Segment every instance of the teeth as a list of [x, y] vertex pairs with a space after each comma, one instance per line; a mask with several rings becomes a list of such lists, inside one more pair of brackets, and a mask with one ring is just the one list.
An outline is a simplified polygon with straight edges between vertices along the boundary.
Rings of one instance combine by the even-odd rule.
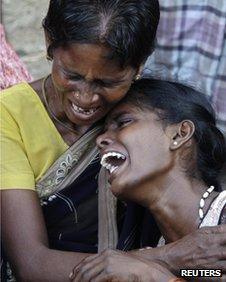
[[88, 109], [87, 110], [79, 107], [73, 103], [72, 104], [73, 108], [76, 112], [88, 115], [93, 114], [97, 109], [98, 108]]
[[112, 156], [115, 157], [116, 156], [119, 160], [120, 158], [124, 160], [125, 158], [126, 157], [122, 154], [117, 152], [109, 152], [105, 154], [104, 154], [102, 158], [102, 160], [106, 160], [105, 159]]
[[117, 166], [112, 166], [111, 170], [110, 168], [110, 173], [112, 173], [119, 167]]
[[119, 167], [117, 166], [111, 165], [111, 164], [107, 162], [107, 158], [110, 157], [117, 157], [119, 160], [120, 158], [124, 160], [127, 158], [125, 156], [120, 153], [116, 152], [109, 152], [105, 154], [104, 154], [102, 158], [101, 159], [101, 165], [110, 171], [110, 173], [112, 173]]

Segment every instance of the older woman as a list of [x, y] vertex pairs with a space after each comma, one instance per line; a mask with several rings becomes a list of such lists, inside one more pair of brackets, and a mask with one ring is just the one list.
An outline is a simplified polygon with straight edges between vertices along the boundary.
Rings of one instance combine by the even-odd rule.
[[[107, 210], [112, 220], [109, 224], [101, 224], [98, 228], [98, 206], [101, 215], [105, 209], [97, 203], [97, 176], [100, 168], [97, 150], [95, 146], [95, 138], [101, 129], [102, 119], [115, 104], [124, 97], [132, 82], [139, 77], [144, 62], [153, 49], [159, 16], [158, 0], [130, 1], [119, 0], [99, 1], [65, 0], [67, 1], [52, 0], [46, 17], [43, 22], [46, 37], [48, 58], [52, 61], [52, 73], [45, 78], [30, 84], [22, 83], [6, 90], [1, 93], [2, 116], [2, 157], [1, 162], [2, 184], [2, 212], [4, 249], [16, 276], [19, 280], [44, 281], [67, 281], [69, 274], [74, 266], [91, 253], [104, 248], [114, 246], [117, 239], [119, 249], [131, 249], [136, 246], [126, 239], [131, 238], [130, 219], [125, 216], [125, 207], [120, 206], [122, 211], [118, 213], [119, 241], [116, 231], [110, 227], [115, 217], [110, 208]], [[105, 236], [105, 225], [111, 231], [109, 236]], [[102, 205], [106, 199], [99, 197]], [[100, 232], [97, 237], [97, 228]]]
[[[133, 80], [139, 78], [143, 63], [153, 50], [159, 17], [158, 0], [132, 1], [91, 1], [69, 0], [65, 1], [51, 0], [47, 14], [43, 22], [47, 45], [48, 59], [52, 60], [52, 73], [46, 77], [30, 84], [22, 83], [1, 92], [2, 118], [2, 158], [1, 163], [2, 183], [2, 203], [3, 237], [4, 249], [16, 275], [20, 280], [45, 281], [65, 281], [75, 263], [88, 255], [84, 253], [93, 253], [97, 251], [97, 176], [100, 167], [94, 138], [101, 129], [101, 120], [114, 105], [125, 96]], [[41, 200], [44, 216], [40, 207], [38, 196]]]

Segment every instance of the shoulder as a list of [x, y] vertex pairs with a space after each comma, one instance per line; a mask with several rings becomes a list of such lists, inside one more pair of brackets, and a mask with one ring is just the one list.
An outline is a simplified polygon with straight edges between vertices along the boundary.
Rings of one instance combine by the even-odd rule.
[[200, 227], [209, 226], [215, 226], [222, 223], [219, 222], [221, 222], [220, 218], [223, 210], [225, 209], [226, 201], [226, 192], [225, 190], [221, 192], [220, 192], [216, 198], [214, 200], [210, 206], [208, 211], [205, 216], [200, 226]]
[[34, 88], [29, 84], [25, 82], [22, 82], [11, 87], [3, 90], [0, 94], [0, 105], [2, 114], [1, 116], [1, 120], [12, 119], [20, 126], [20, 123], [25, 120], [26, 122], [30, 120], [35, 114], [33, 113], [38, 114], [46, 111], [40, 99], [38, 94]]
[[219, 222], [218, 224], [220, 225], [221, 224], [226, 224], [226, 190], [222, 192], [221, 191], [221, 195], [223, 192], [224, 198], [223, 196], [223, 201], [224, 205], [221, 211]]
[[37, 94], [33, 88], [27, 83], [26, 82], [22, 82], [22, 83], [17, 84], [9, 88], [2, 90], [0, 94], [0, 99], [1, 107], [7, 108], [9, 112], [11, 110], [9, 109], [19, 110], [21, 106], [27, 105], [32, 102], [33, 103], [39, 103], [38, 101], [39, 99]]
[[226, 224], [226, 203], [224, 207], [222, 210], [220, 217], [219, 224]]
[[1, 91], [1, 94], [0, 99], [5, 101], [6, 97], [10, 97], [12, 95], [27, 93], [31, 93], [35, 90], [26, 82], [23, 82], [16, 84], [12, 86]]

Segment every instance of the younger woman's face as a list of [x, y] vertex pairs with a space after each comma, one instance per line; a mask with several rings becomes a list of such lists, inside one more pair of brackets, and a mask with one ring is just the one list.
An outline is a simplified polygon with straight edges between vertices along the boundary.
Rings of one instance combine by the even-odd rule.
[[131, 188], [139, 186], [147, 182], [156, 180], [172, 168], [174, 161], [172, 154], [169, 149], [170, 138], [167, 134], [167, 129], [164, 129], [156, 114], [146, 109], [141, 110], [141, 109], [131, 104], [120, 104], [112, 110], [106, 122], [106, 132], [97, 138], [97, 144], [100, 150], [102, 158], [101, 161], [102, 166], [108, 170], [109, 177], [109, 181], [111, 184], [111, 189], [114, 194], [128, 199], [132, 197], [132, 192]]
[[110, 60], [109, 57], [110, 50], [103, 45], [74, 43], [66, 47], [58, 47], [53, 52], [53, 56], [52, 79], [54, 87], [59, 99], [61, 108], [64, 113], [71, 122], [77, 125], [90, 125], [104, 117], [113, 106], [124, 97], [129, 88], [136, 73], [135, 69], [131, 67], [121, 68], [116, 60]]

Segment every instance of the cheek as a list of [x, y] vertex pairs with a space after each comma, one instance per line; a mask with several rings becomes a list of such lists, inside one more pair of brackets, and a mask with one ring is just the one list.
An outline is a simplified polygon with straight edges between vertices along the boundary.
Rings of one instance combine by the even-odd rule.
[[127, 148], [130, 156], [131, 166], [132, 170], [141, 173], [147, 174], [154, 170], [157, 170], [163, 166], [168, 162], [168, 150], [164, 144], [164, 140], [158, 138], [158, 136], [148, 134], [150, 129], [146, 128], [146, 130], [142, 130], [138, 131], [136, 135], [132, 134], [128, 140], [128, 146]]
[[58, 68], [53, 65], [52, 69], [52, 73], [51, 75], [54, 86], [60, 91], [66, 91], [71, 90], [74, 86], [75, 83], [66, 78], [64, 74]]
[[70, 87], [70, 85], [66, 79], [65, 80], [64, 76], [58, 73], [52, 73], [52, 80], [55, 87], [58, 91], [64, 91]]

